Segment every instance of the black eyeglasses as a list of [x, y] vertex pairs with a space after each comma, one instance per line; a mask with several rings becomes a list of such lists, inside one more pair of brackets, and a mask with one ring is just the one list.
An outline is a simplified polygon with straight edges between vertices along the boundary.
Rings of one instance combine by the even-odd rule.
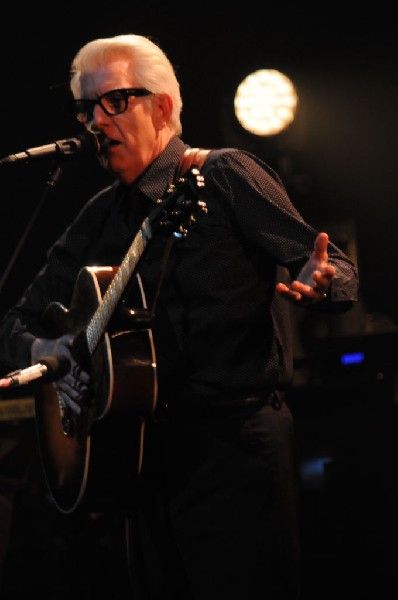
[[76, 99], [72, 101], [72, 109], [78, 121], [83, 124], [93, 119], [94, 108], [97, 103], [108, 116], [112, 116], [123, 113], [126, 111], [128, 104], [128, 99], [130, 96], [139, 97], [149, 96], [153, 93], [144, 88], [122, 88], [120, 89], [111, 90], [101, 95], [95, 99]]

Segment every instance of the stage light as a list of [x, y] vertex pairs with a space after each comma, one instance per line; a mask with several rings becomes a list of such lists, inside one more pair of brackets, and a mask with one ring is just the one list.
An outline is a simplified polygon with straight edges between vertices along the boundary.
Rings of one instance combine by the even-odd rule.
[[254, 72], [246, 77], [237, 88], [234, 100], [235, 115], [244, 129], [258, 136], [268, 136], [277, 134], [286, 128], [294, 120], [298, 99], [294, 85], [289, 78], [277, 70], [269, 69], [263, 69]]

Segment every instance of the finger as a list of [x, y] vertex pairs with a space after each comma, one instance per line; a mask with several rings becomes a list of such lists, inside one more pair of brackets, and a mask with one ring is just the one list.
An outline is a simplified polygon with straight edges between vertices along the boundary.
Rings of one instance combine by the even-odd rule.
[[315, 284], [314, 288], [317, 292], [320, 288], [324, 288], [326, 292], [334, 278], [336, 273], [335, 269], [332, 265], [328, 265], [320, 271], [315, 271], [313, 275], [314, 282]]
[[288, 286], [284, 283], [283, 283], [279, 282], [281, 283], [276, 284], [276, 290], [281, 293], [284, 293], [289, 291], [289, 290]]
[[80, 405], [71, 398], [65, 393], [60, 390], [57, 390], [57, 394], [60, 405], [63, 408], [70, 407], [75, 413], [79, 414], [81, 413], [81, 409]]
[[61, 336], [63, 337], [57, 339], [55, 343], [53, 353], [58, 355], [62, 355], [65, 356], [70, 359], [71, 357], [71, 352], [72, 336], [68, 335]]
[[80, 374], [80, 379], [82, 383], [86, 384], [87, 387], [89, 385], [91, 381], [91, 377], [90, 376], [86, 371], [82, 370]]
[[81, 397], [84, 393], [88, 391], [88, 387], [85, 383], [78, 379], [77, 379], [70, 375], [66, 375], [63, 379], [59, 380], [57, 384], [57, 388], [65, 394], [76, 400]]
[[318, 260], [322, 262], [327, 262], [328, 256], [327, 250], [328, 248], [329, 238], [327, 233], [322, 232], [318, 234], [315, 241], [314, 248], [314, 257]]
[[336, 274], [336, 269], [332, 264], [328, 263], [322, 270], [321, 272], [321, 276], [325, 278], [328, 282], [332, 281]]
[[280, 282], [276, 286], [276, 290], [281, 296], [287, 300], [293, 301], [297, 301], [301, 295], [300, 293], [290, 288], [285, 284]]
[[59, 393], [66, 401], [71, 400], [77, 403], [80, 398], [81, 394], [76, 390], [66, 385], [61, 385], [57, 388]]
[[292, 302], [299, 302], [302, 298], [302, 293], [296, 290], [292, 289], [288, 289], [285, 291], [280, 291], [281, 296], [285, 299]]
[[77, 380], [84, 384], [88, 385], [89, 384], [91, 379], [89, 374], [84, 370], [82, 369], [78, 363], [75, 363], [72, 368], [71, 373], [72, 377]]

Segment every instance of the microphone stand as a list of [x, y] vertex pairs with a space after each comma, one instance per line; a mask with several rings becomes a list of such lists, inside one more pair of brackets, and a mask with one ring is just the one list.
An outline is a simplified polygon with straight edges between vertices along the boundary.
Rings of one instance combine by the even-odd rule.
[[14, 264], [20, 253], [30, 231], [40, 211], [43, 204], [49, 193], [50, 189], [54, 188], [60, 177], [62, 172], [61, 164], [56, 164], [49, 174], [44, 191], [22, 235], [0, 280], [0, 295], [9, 274]]

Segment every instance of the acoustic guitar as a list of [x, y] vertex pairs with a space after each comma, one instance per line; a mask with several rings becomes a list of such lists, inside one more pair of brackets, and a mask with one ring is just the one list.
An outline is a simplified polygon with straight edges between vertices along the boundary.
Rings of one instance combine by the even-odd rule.
[[196, 220], [196, 215], [207, 212], [206, 204], [201, 198], [204, 181], [199, 169], [194, 165], [186, 175], [173, 184], [153, 212], [145, 219], [119, 267], [83, 267], [79, 273], [69, 309], [56, 302], [49, 305], [43, 318], [57, 335], [72, 334], [75, 357], [84, 359], [85, 367], [90, 372], [92, 383], [89, 394], [82, 396], [80, 414], [63, 405], [56, 392], [56, 382], [39, 384], [35, 393], [35, 409], [38, 443], [45, 479], [54, 503], [61, 512], [70, 513], [78, 509], [102, 511], [116, 506], [127, 507], [135, 491], [142, 464], [145, 422], [155, 411], [157, 402], [156, 356], [151, 328], [152, 314], [148, 308], [141, 278], [135, 271], [139, 261], [149, 241], [158, 228], [167, 228], [173, 236], [186, 236]]

